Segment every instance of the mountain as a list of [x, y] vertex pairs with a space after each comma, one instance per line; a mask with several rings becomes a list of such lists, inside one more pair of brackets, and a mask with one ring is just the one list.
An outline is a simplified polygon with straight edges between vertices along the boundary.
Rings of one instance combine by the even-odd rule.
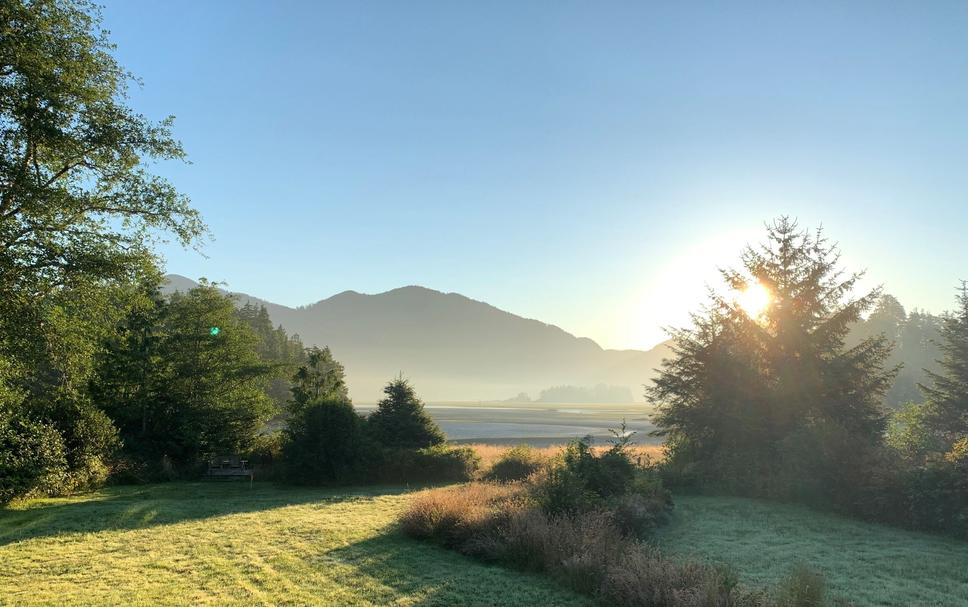
[[[418, 286], [408, 286], [373, 295], [348, 290], [308, 306], [290, 308], [243, 293], [232, 293], [240, 307], [247, 302], [265, 305], [274, 323], [280, 324], [290, 333], [297, 333], [306, 345], [330, 346], [335, 357], [345, 365], [351, 395], [357, 403], [375, 402], [387, 381], [401, 372], [413, 381], [422, 397], [430, 401], [498, 400], [520, 392], [535, 394], [550, 386], [607, 384], [627, 387], [641, 401], [644, 384], [651, 380], [653, 370], [669, 352], [667, 343], [648, 350], [605, 350], [592, 340], [575, 336], [555, 326], [512, 314], [485, 303], [454, 293], [445, 293]], [[179, 275], [168, 275], [163, 292], [186, 291], [197, 283]]]

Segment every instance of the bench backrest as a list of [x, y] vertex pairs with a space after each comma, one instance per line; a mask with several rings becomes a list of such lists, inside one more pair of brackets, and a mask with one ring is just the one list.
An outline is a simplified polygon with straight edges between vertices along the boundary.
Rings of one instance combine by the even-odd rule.
[[245, 469], [245, 461], [236, 455], [231, 455], [229, 456], [218, 456], [210, 458], [209, 463], [209, 469]]

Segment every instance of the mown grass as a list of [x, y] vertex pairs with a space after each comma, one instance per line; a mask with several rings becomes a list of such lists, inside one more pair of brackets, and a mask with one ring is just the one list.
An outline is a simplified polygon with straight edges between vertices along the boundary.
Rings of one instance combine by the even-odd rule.
[[0, 605], [330, 605], [462, 606], [589, 605], [587, 600], [561, 588], [549, 579], [484, 565], [438, 547], [405, 538], [391, 527], [410, 496], [401, 489], [293, 489], [258, 483], [251, 489], [244, 483], [181, 483], [138, 487], [111, 488], [76, 498], [35, 500], [0, 510]]
[[701, 557], [733, 567], [745, 584], [771, 587], [789, 573], [795, 563], [804, 563], [824, 574], [832, 594], [847, 598], [858, 606], [968, 606], [968, 542], [856, 521], [795, 506], [739, 498], [676, 496], [671, 524], [659, 530], [659, 545], [668, 552]]

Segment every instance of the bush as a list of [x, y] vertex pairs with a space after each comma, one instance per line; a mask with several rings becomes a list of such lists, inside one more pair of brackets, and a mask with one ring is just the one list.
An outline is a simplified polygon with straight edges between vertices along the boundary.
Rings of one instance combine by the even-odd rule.
[[241, 458], [247, 460], [248, 464], [254, 471], [256, 478], [263, 480], [269, 480], [275, 478], [277, 471], [277, 466], [281, 468], [283, 460], [283, 451], [286, 435], [282, 432], [278, 431], [270, 434], [260, 434], [254, 438], [250, 447], [241, 454]]
[[342, 400], [325, 400], [306, 404], [297, 414], [290, 418], [281, 449], [284, 461], [283, 476], [286, 481], [298, 484], [322, 484], [346, 482], [353, 480], [359, 473], [363, 440], [360, 417], [349, 402]]
[[520, 445], [507, 450], [497, 459], [484, 477], [484, 480], [503, 482], [523, 481], [549, 463], [547, 459], [534, 448], [526, 445]]
[[608, 508], [613, 511], [622, 530], [631, 533], [646, 534], [663, 522], [672, 506], [670, 494], [664, 487], [657, 469], [637, 466], [631, 459], [625, 442], [620, 442], [597, 456], [584, 441], [575, 441], [568, 446], [559, 460], [544, 473], [535, 475], [533, 484], [535, 500], [549, 514], [579, 513], [595, 509]]
[[371, 460], [368, 465], [372, 469], [370, 477], [384, 482], [401, 483], [434, 482], [463, 482], [471, 480], [479, 467], [480, 459], [473, 449], [465, 447], [451, 447], [444, 444], [416, 450], [402, 449], [385, 449], [375, 461]]
[[64, 452], [64, 446], [60, 434], [51, 426], [29, 420], [21, 416], [0, 410], [0, 504], [5, 504], [14, 498], [26, 496], [34, 492], [51, 493], [58, 491], [63, 485], [67, 469], [67, 462]]

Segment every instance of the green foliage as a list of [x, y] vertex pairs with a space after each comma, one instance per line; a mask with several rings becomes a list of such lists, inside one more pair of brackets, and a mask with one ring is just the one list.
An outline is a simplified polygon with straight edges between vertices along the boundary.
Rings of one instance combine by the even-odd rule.
[[349, 400], [348, 392], [345, 381], [345, 374], [343, 366], [334, 359], [328, 347], [323, 348], [313, 347], [306, 352], [306, 364], [299, 367], [292, 379], [292, 385], [290, 389], [292, 397], [289, 403], [289, 409], [293, 414], [297, 414], [305, 407], [312, 403], [322, 400]]
[[367, 420], [367, 428], [372, 437], [383, 446], [390, 448], [421, 449], [444, 443], [445, 435], [425, 411], [423, 402], [418, 398], [413, 388], [407, 380], [399, 378], [390, 382], [384, 389], [385, 398], [379, 401], [377, 410], [370, 414]]
[[325, 484], [345, 482], [358, 478], [360, 464], [363, 453], [361, 419], [348, 400], [335, 399], [308, 402], [290, 417], [282, 449], [284, 465], [284, 478], [289, 482], [299, 484]]
[[[131, 304], [127, 286], [153, 273], [152, 242], [168, 233], [185, 245], [197, 243], [205, 230], [199, 216], [171, 184], [147, 170], [151, 162], [185, 157], [170, 131], [171, 118], [154, 124], [126, 106], [126, 87], [132, 77], [116, 62], [96, 5], [72, 0], [13, 0], [0, 3], [0, 230], [0, 398], [27, 427], [44, 427], [58, 434], [66, 464], [57, 481], [46, 482], [46, 491], [68, 491], [100, 482], [116, 442], [113, 428], [86, 392], [103, 342]], [[16, 460], [21, 455], [0, 454]], [[38, 470], [47, 465], [39, 458]]]
[[800, 232], [794, 222], [783, 218], [768, 227], [767, 242], [759, 248], [748, 247], [743, 255], [743, 271], [723, 270], [725, 282], [738, 292], [757, 282], [771, 292], [772, 300], [761, 316], [753, 319], [733, 298], [713, 293], [707, 310], [694, 316], [694, 328], [673, 331], [673, 356], [665, 362], [647, 397], [659, 407], [655, 421], [669, 448], [668, 466], [688, 472], [701, 483], [740, 493], [782, 497], [804, 497], [803, 479], [814, 479], [811, 499], [837, 499], [849, 502], [855, 497], [850, 489], [867, 474], [861, 466], [867, 454], [879, 448], [886, 422], [880, 403], [896, 372], [882, 367], [890, 349], [883, 335], [869, 337], [851, 348], [845, 345], [850, 326], [878, 301], [878, 290], [857, 298], [850, 298], [860, 274], [845, 274], [837, 267], [838, 251], [819, 233]]
[[257, 306], [248, 302], [237, 310], [237, 314], [252, 330], [258, 339], [257, 351], [264, 362], [272, 364], [273, 374], [267, 387], [267, 393], [278, 412], [285, 411], [287, 400], [291, 397], [289, 380], [298, 367], [306, 362], [306, 350], [297, 335], [289, 336], [282, 326], [273, 327], [267, 309], [263, 305]]
[[504, 452], [494, 463], [485, 475], [484, 480], [503, 482], [510, 482], [524, 480], [541, 469], [548, 464], [546, 458], [530, 445], [519, 445]]
[[[120, 430], [126, 450], [157, 467], [165, 455], [180, 469], [190, 469], [206, 454], [240, 452], [250, 447], [258, 431], [272, 413], [272, 406], [264, 388], [274, 369], [257, 354], [258, 339], [246, 323], [237, 317], [232, 300], [213, 286], [204, 283], [186, 294], [175, 293], [168, 302], [157, 296], [146, 297], [144, 306], [135, 309], [118, 329], [118, 336], [110, 342], [101, 363], [99, 374], [91, 389]], [[212, 325], [222, 328], [218, 335], [210, 335]]]
[[554, 515], [569, 515], [604, 508], [608, 509], [613, 518], [612, 523], [624, 533], [641, 537], [647, 536], [666, 520], [672, 508], [672, 500], [656, 469], [640, 467], [633, 462], [628, 451], [630, 435], [624, 432], [624, 423], [623, 431], [614, 433], [618, 437], [614, 445], [600, 454], [596, 454], [584, 440], [577, 440], [568, 445], [559, 459], [543, 474], [534, 476], [533, 496], [544, 511]]
[[921, 402], [925, 399], [917, 384], [928, 381], [927, 370], [938, 370], [937, 361], [941, 356], [938, 344], [941, 340], [942, 318], [920, 311], [906, 312], [897, 299], [885, 293], [878, 300], [868, 317], [854, 324], [847, 337], [846, 346], [853, 347], [872, 337], [884, 336], [891, 345], [890, 353], [885, 362], [887, 368], [900, 367], [893, 384], [884, 396], [884, 404], [893, 409], [910, 402]]
[[11, 413], [0, 407], [0, 505], [4, 505], [15, 497], [27, 495], [34, 492], [44, 493], [61, 486], [61, 479], [68, 469], [61, 435], [52, 427]]
[[[370, 461], [370, 478], [395, 483], [444, 482], [465, 482], [472, 479], [480, 466], [480, 458], [471, 447], [452, 447], [445, 445], [437, 445], [420, 449], [385, 449], [380, 457]], [[372, 470], [373, 461], [379, 462], [379, 470]]]
[[942, 355], [940, 372], [928, 371], [931, 386], [921, 385], [929, 405], [925, 412], [924, 425], [943, 443], [943, 451], [946, 451], [957, 442], [968, 437], [968, 282], [963, 281], [957, 299], [957, 309], [943, 319], [942, 341], [939, 345]]

